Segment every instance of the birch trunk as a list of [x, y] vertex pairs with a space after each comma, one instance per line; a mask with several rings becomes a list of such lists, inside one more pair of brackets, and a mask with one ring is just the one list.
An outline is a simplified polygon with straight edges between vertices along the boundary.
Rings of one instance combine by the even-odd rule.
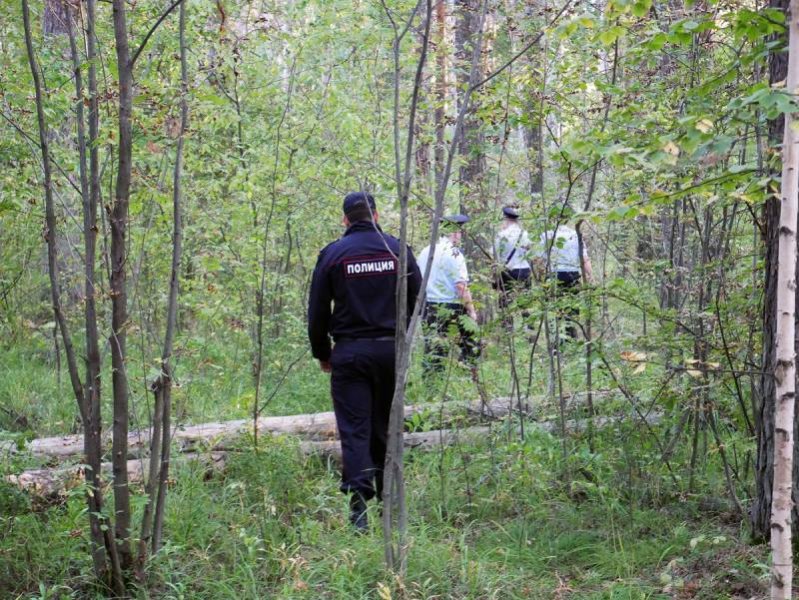
[[[762, 326], [762, 373], [757, 384], [753, 405], [757, 438], [757, 454], [755, 467], [756, 493], [750, 512], [753, 538], [766, 543], [770, 538], [770, 529], [773, 483], [775, 389], [776, 383], [770, 371], [775, 360], [777, 329], [777, 278], [780, 208], [779, 196], [768, 197], [763, 206], [761, 219], [765, 227], [762, 238], [764, 266], [763, 270], [764, 304]], [[783, 42], [787, 42], [787, 31], [768, 38], [768, 42], [778, 42], [769, 53], [768, 84], [773, 85], [786, 80], [788, 72], [788, 57]], [[784, 114], [768, 121], [768, 144], [776, 152], [784, 137]], [[769, 8], [788, 14], [788, 0], [770, 0]], [[779, 175], [779, 166], [773, 165], [768, 172], [776, 179]], [[794, 508], [794, 521], [798, 517]], [[794, 480], [799, 479], [795, 474]]]
[[[774, 477], [771, 524], [772, 570], [771, 599], [790, 599], [792, 595], [792, 537], [791, 532], [794, 404], [795, 400], [795, 351], [794, 346], [795, 322], [797, 197], [799, 193], [799, 155], [792, 114], [786, 114], [783, 142], [783, 155], [777, 291], [777, 317], [776, 362], [774, 366], [774, 376], [776, 383], [776, 400], [774, 442]], [[794, 96], [799, 82], [799, 0], [791, 0], [789, 12], [789, 59], [787, 92]]]

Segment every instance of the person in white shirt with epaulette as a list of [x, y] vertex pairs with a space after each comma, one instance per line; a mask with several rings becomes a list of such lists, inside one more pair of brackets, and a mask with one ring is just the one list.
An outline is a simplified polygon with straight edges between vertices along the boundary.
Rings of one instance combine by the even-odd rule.
[[[556, 279], [558, 295], [574, 294], [578, 291], [583, 271], [588, 282], [592, 280], [592, 266], [584, 244], [581, 253], [579, 239], [576, 231], [567, 225], [559, 225], [556, 229], [544, 232], [540, 237], [540, 249], [536, 262], [546, 274]], [[567, 321], [566, 332], [567, 336], [573, 339], [577, 338], [577, 330], [574, 324], [578, 309], [572, 304], [561, 311]]]
[[[465, 258], [460, 249], [460, 245], [463, 233], [461, 228], [470, 219], [466, 215], [453, 215], [442, 218], [441, 224], [445, 232], [436, 243], [426, 290], [425, 320], [428, 330], [425, 336], [425, 372], [442, 370], [448, 352], [445, 340], [451, 325], [457, 327], [461, 359], [472, 367], [480, 351], [480, 345], [475, 335], [477, 316], [469, 288], [469, 276]], [[419, 255], [417, 263], [425, 274], [431, 249], [428, 245]]]
[[519, 222], [519, 213], [517, 207], [507, 206], [503, 208], [503, 220], [494, 241], [494, 254], [497, 267], [497, 272], [494, 283], [494, 288], [500, 291], [499, 305], [503, 315], [503, 322], [509, 329], [512, 325], [513, 319], [512, 314], [508, 314], [507, 310], [520, 290], [529, 288], [531, 279], [531, 267], [528, 259], [530, 255], [531, 243], [527, 232]]

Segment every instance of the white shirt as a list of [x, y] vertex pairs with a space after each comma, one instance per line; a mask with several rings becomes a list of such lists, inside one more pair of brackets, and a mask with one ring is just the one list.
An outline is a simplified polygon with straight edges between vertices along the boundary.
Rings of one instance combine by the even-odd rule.
[[[547, 254], [549, 250], [549, 272], [581, 272], [579, 256], [579, 243], [576, 231], [566, 225], [561, 225], [554, 231], [550, 230], [541, 234], [539, 258], [547, 262]], [[585, 256], [585, 247], [582, 254]], [[554, 234], [555, 240], [551, 242]], [[549, 249], [551, 244], [551, 252]]]
[[[464, 256], [458, 248], [446, 237], [441, 237], [436, 244], [430, 274], [426, 289], [427, 301], [435, 303], [461, 303], [455, 284], [468, 282], [468, 272]], [[427, 245], [418, 256], [417, 263], [424, 274], [431, 247]]]
[[[494, 242], [495, 257], [500, 266], [504, 269], [510, 270], [521, 269], [530, 269], [530, 265], [527, 259], [530, 249], [530, 241], [527, 233], [517, 222], [512, 222], [499, 231]], [[513, 256], [508, 259], [512, 252]]]

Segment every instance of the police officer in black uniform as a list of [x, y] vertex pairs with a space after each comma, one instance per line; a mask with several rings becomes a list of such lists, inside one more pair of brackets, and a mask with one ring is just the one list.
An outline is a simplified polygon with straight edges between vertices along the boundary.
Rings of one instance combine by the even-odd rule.
[[[345, 234], [321, 251], [313, 275], [309, 301], [308, 330], [313, 355], [319, 362], [322, 370], [331, 374], [331, 394], [341, 441], [343, 468], [341, 490], [350, 494], [350, 521], [358, 531], [367, 529], [366, 501], [376, 495], [381, 499], [389, 417], [395, 382], [395, 355], [396, 295], [400, 242], [380, 229], [375, 201], [371, 194], [356, 192], [346, 195], [343, 204]], [[420, 271], [409, 248], [408, 253], [408, 315], [412, 313], [421, 282]], [[331, 350], [331, 337], [335, 343]]]

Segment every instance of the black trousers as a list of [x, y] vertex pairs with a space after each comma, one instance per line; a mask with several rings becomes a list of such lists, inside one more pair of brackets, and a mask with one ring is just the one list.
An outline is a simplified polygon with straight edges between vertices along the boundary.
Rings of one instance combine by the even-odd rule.
[[353, 340], [336, 342], [332, 354], [331, 395], [341, 442], [343, 464], [341, 490], [346, 493], [358, 492], [367, 500], [377, 495], [381, 496], [390, 410], [393, 396], [395, 380], [395, 351], [394, 340]]
[[457, 341], [460, 351], [461, 360], [471, 366], [480, 354], [480, 344], [475, 334], [464, 326], [463, 317], [467, 314], [464, 306], [459, 303], [437, 303], [427, 302], [425, 309], [425, 321], [427, 330], [425, 334], [425, 354], [423, 360], [424, 373], [443, 370], [445, 360], [448, 354], [447, 336], [451, 327], [457, 331]]
[[531, 273], [530, 269], [505, 269], [500, 274], [499, 288], [500, 294], [500, 308], [507, 308], [513, 301], [518, 293], [525, 289], [529, 289], [531, 284]]
[[577, 339], [577, 329], [574, 324], [579, 313], [579, 308], [575, 305], [576, 301], [576, 296], [579, 291], [579, 285], [581, 277], [581, 273], [577, 271], [560, 271], [556, 272], [557, 283], [558, 281], [556, 294], [561, 298], [567, 298], [567, 305], [560, 309], [558, 313], [560, 318], [563, 318], [567, 323], [565, 328], [566, 334], [570, 339]]
[[[502, 313], [502, 321], [503, 325], [507, 330], [512, 331], [513, 327], [513, 313], [509, 309], [520, 293], [531, 288], [531, 269], [506, 269], [501, 271], [495, 287], [500, 292], [499, 301], [499, 308]], [[526, 320], [529, 315], [528, 311], [523, 311], [522, 316]]]

